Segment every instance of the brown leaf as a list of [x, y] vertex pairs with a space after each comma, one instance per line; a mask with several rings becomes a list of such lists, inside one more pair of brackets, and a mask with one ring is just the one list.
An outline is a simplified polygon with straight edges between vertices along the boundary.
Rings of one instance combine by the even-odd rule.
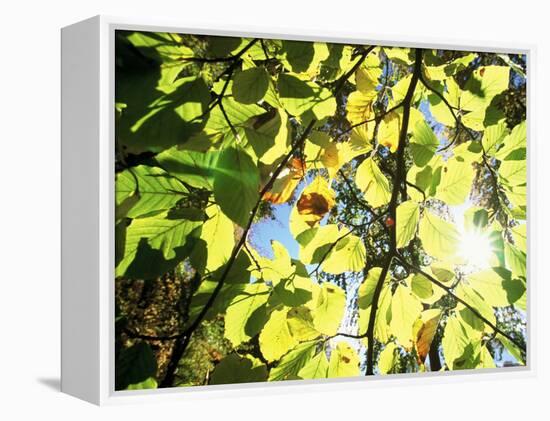
[[441, 315], [441, 311], [438, 309], [433, 309], [431, 310], [427, 310], [422, 313], [422, 324], [416, 336], [416, 346], [419, 362], [423, 364], [427, 356], [437, 329]]
[[270, 191], [266, 192], [263, 199], [275, 204], [281, 204], [287, 202], [291, 198], [294, 191], [300, 182], [304, 175], [304, 166], [299, 158], [293, 158], [286, 167], [279, 175], [276, 179]]
[[319, 175], [303, 192], [297, 203], [297, 209], [299, 214], [304, 217], [304, 221], [310, 226], [314, 225], [322, 219], [330, 210], [335, 204], [335, 197], [334, 192], [330, 189], [326, 180]]

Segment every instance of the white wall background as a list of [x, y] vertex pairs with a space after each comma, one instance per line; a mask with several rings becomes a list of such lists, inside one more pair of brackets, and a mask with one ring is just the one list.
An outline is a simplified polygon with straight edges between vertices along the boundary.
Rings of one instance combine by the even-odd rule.
[[[183, 0], [6, 1], [1, 5], [0, 44], [0, 140], [2, 145], [0, 167], [0, 327], [0, 418], [7, 420], [51, 418], [84, 420], [147, 419], [230, 419], [295, 420], [377, 419], [383, 417], [412, 420], [446, 419], [542, 419], [548, 416], [549, 364], [549, 312], [544, 303], [550, 298], [547, 278], [548, 256], [545, 238], [548, 233], [548, 186], [550, 149], [547, 126], [550, 70], [548, 16], [542, 1], [412, 1], [408, 0], [368, 1], [230, 0], [187, 1]], [[59, 393], [59, 298], [60, 294], [59, 193], [60, 178], [59, 99], [60, 27], [100, 13], [204, 22], [275, 26], [289, 29], [303, 27], [315, 29], [322, 35], [324, 29], [362, 31], [369, 34], [455, 39], [462, 43], [478, 40], [535, 44], [537, 49], [531, 120], [533, 130], [531, 139], [532, 191], [532, 232], [537, 235], [531, 250], [531, 283], [536, 282], [536, 323], [537, 373], [535, 377], [518, 380], [489, 380], [475, 377], [445, 385], [428, 381], [400, 387], [350, 388], [344, 391], [316, 394], [266, 395], [262, 397], [116, 407], [97, 408]]]

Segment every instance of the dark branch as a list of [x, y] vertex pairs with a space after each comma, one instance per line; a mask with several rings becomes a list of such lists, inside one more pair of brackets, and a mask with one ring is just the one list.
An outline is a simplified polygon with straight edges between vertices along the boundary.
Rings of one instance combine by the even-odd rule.
[[280, 173], [284, 168], [294, 153], [305, 140], [314, 126], [315, 120], [312, 120], [273, 173], [270, 179], [260, 192], [258, 199], [251, 213], [246, 226], [238, 242], [235, 246], [230, 257], [218, 282], [209, 299], [199, 314], [190, 326], [186, 330], [182, 336], [180, 342], [176, 343], [169, 364], [168, 364], [165, 377], [161, 383], [160, 387], [168, 387], [172, 385], [175, 377], [175, 373], [178, 364], [189, 343], [193, 333], [199, 326], [211, 307], [222, 288], [227, 277], [236, 259], [238, 254], [245, 243], [250, 229], [257, 212], [261, 204], [263, 196], [272, 188], [273, 184]]
[[344, 84], [355, 72], [361, 65], [364, 61], [368, 55], [376, 46], [369, 46], [365, 51], [361, 53], [360, 57], [350, 70], [340, 77], [335, 83], [334, 88], [335, 92], [340, 91]]
[[260, 40], [256, 38], [252, 40], [235, 55], [231, 57], [231, 64], [224, 71], [220, 76], [227, 75], [227, 79], [225, 81], [221, 91], [209, 105], [207, 108], [207, 110], [197, 117], [192, 120], [191, 122], [201, 119], [210, 113], [214, 109], [216, 105], [220, 104], [224, 96], [227, 89], [232, 76], [237, 67], [240, 63], [240, 57], [254, 45], [254, 44]]
[[493, 331], [505, 337], [513, 343], [525, 353], [525, 347], [520, 343], [499, 328], [493, 323], [486, 318], [474, 307], [459, 297], [452, 291], [452, 287], [447, 286], [432, 276], [411, 264], [406, 261], [403, 257], [396, 253], [396, 256], [400, 263], [409, 269], [413, 272], [423, 275], [425, 277], [433, 283], [444, 290], [467, 308], [477, 317], [493, 329]]
[[[400, 190], [405, 178], [405, 168], [404, 155], [411, 107], [413, 95], [419, 78], [421, 74], [422, 50], [416, 48], [414, 69], [409, 87], [403, 100], [403, 115], [402, 124], [400, 130], [396, 160], [397, 166], [393, 181], [392, 195], [389, 204], [389, 215], [395, 222], [397, 203]], [[367, 364], [366, 375], [374, 375], [374, 330], [379, 300], [383, 285], [391, 264], [393, 258], [397, 251], [397, 242], [395, 226], [394, 224], [390, 231], [390, 248], [375, 288], [373, 295], [368, 325], [366, 333], [368, 343], [367, 354]]]

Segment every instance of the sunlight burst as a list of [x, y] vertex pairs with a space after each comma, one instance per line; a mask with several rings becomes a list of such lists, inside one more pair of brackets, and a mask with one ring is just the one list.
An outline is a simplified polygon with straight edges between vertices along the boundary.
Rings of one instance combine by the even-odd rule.
[[459, 255], [464, 259], [467, 266], [478, 269], [484, 269], [489, 267], [493, 253], [490, 241], [487, 235], [479, 232], [462, 232], [459, 248]]

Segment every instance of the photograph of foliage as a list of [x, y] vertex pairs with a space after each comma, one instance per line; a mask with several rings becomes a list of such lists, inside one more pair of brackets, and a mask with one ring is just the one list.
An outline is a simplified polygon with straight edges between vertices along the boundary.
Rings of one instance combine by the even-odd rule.
[[116, 390], [157, 388], [499, 368], [527, 364], [527, 212], [526, 55], [147, 32], [117, 31], [115, 82], [115, 315]]

